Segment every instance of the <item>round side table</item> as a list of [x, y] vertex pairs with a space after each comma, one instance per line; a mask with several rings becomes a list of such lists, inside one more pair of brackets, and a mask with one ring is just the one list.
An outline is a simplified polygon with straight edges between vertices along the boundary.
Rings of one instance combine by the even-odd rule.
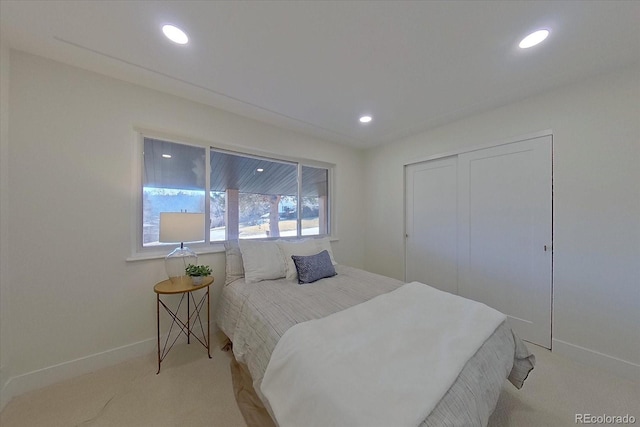
[[[198, 340], [207, 350], [209, 359], [211, 358], [210, 349], [210, 285], [214, 282], [214, 278], [210, 276], [204, 278], [203, 282], [198, 285], [193, 285], [191, 279], [186, 276], [177, 281], [165, 280], [156, 284], [153, 289], [156, 294], [157, 306], [157, 328], [158, 368], [157, 375], [160, 371], [161, 363], [167, 355], [181, 334], [186, 334], [189, 345], [191, 336]], [[162, 349], [161, 350], [160, 327], [160, 306], [162, 306], [172, 319], [171, 325]], [[181, 298], [175, 309], [169, 308], [161, 298], [161, 295], [170, 295], [172, 294], [181, 294]], [[181, 319], [178, 314], [183, 302], [186, 298], [187, 304], [187, 313], [186, 320]], [[206, 335], [205, 333], [200, 314], [202, 309], [206, 302], [207, 315], [206, 328]], [[170, 344], [169, 342], [174, 325], [181, 329]], [[197, 302], [194, 296], [194, 292], [204, 288], [206, 291]], [[198, 325], [199, 323], [202, 338], [194, 333], [193, 327]], [[191, 303], [193, 303], [193, 311], [191, 308]]]

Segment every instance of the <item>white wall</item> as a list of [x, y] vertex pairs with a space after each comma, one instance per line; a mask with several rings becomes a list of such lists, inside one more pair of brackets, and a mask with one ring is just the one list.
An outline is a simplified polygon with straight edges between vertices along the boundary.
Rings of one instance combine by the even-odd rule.
[[8, 129], [9, 107], [9, 49], [0, 43], [0, 410], [2, 406], [2, 390], [8, 379], [8, 371], [6, 364], [8, 357], [8, 339], [10, 331], [8, 327], [9, 306], [5, 288], [7, 281], [7, 263], [4, 256], [8, 250], [8, 239], [5, 238], [8, 228], [7, 218], [8, 214], [7, 192], [8, 184]]
[[[2, 339], [3, 359], [10, 379], [3, 392], [3, 402], [9, 396], [136, 355], [153, 352], [155, 346], [155, 296], [152, 285], [164, 278], [163, 260], [126, 262], [131, 246], [130, 218], [134, 201], [132, 147], [137, 142], [134, 126], [165, 132], [207, 142], [246, 147], [270, 153], [316, 160], [335, 164], [336, 191], [334, 198], [339, 240], [332, 245], [339, 263], [363, 267], [363, 226], [357, 212], [361, 212], [362, 156], [360, 151], [304, 136], [216, 109], [35, 56], [11, 50], [11, 94], [8, 151], [8, 188], [3, 177], [3, 206], [7, 199], [8, 226], [2, 232], [10, 251], [2, 252], [3, 272], [2, 291], [12, 309], [8, 320], [3, 311], [2, 325], [16, 332]], [[199, 259], [214, 266], [215, 280], [212, 305], [214, 310], [224, 277], [224, 254], [209, 254]]]
[[554, 155], [554, 276], [553, 349], [587, 363], [605, 367], [620, 374], [640, 377], [640, 67], [636, 66], [575, 84], [411, 137], [395, 143], [367, 151], [365, 157], [365, 173], [367, 209], [370, 213], [365, 240], [365, 269], [402, 279], [404, 275], [403, 205], [403, 166], [434, 155], [495, 142], [506, 142], [518, 136], [549, 129], [553, 131]]

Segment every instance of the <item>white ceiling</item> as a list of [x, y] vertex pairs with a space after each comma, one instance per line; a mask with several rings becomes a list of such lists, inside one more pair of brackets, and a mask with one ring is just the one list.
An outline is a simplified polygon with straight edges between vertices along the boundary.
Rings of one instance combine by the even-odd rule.
[[[341, 2], [237, 1], [24, 1], [0, 0], [0, 30], [3, 44], [217, 107], [331, 141], [364, 148], [386, 143], [457, 119], [524, 98], [581, 79], [640, 61], [640, 2], [604, 1], [345, 1]], [[551, 35], [542, 45], [523, 51], [516, 47], [521, 38], [541, 26], [551, 29]], [[187, 46], [176, 45], [163, 37], [160, 26], [170, 22], [184, 29], [191, 38]], [[369, 125], [360, 124], [357, 117], [366, 113], [375, 117]]]

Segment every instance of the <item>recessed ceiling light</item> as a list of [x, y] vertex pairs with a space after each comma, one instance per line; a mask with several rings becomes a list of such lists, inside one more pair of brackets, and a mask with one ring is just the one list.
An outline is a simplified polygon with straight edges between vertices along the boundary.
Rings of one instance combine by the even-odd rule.
[[178, 44], [184, 45], [184, 44], [188, 43], [188, 37], [184, 31], [177, 27], [172, 25], [167, 24], [162, 27], [163, 32], [167, 38], [174, 42]]
[[168, 159], [169, 159], [173, 157], [169, 154], [162, 154], [162, 157]]
[[544, 29], [533, 32], [526, 37], [519, 43], [519, 47], [523, 49], [529, 48], [534, 46], [540, 43], [546, 39], [549, 34], [549, 30]]
[[262, 168], [257, 168], [256, 171], [258, 172], [262, 172], [265, 170]]
[[372, 121], [372, 117], [370, 116], [363, 116], [359, 118], [359, 121], [362, 123], [368, 123]]

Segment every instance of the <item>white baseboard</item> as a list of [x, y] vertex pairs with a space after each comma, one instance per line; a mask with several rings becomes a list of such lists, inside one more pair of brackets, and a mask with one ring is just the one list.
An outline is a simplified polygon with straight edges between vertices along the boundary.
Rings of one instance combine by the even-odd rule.
[[[16, 376], [9, 378], [5, 378], [7, 369], [3, 368], [0, 372], [0, 380], [0, 412], [11, 399], [24, 393], [44, 387], [68, 379], [120, 363], [133, 358], [157, 352], [157, 339], [155, 337], [138, 342], [62, 363]], [[215, 322], [211, 322], [210, 327], [211, 338], [220, 330]], [[163, 334], [161, 340], [165, 339], [167, 335]]]
[[620, 377], [638, 382], [640, 382], [640, 365], [621, 359], [576, 345], [559, 340], [553, 338], [552, 343], [552, 352], [565, 356], [583, 364], [600, 368]]
[[157, 340], [153, 338], [73, 360], [30, 372], [10, 378], [0, 392], [0, 411], [13, 398], [30, 391], [44, 387], [68, 379], [119, 363], [132, 358], [152, 353], [157, 350]]

